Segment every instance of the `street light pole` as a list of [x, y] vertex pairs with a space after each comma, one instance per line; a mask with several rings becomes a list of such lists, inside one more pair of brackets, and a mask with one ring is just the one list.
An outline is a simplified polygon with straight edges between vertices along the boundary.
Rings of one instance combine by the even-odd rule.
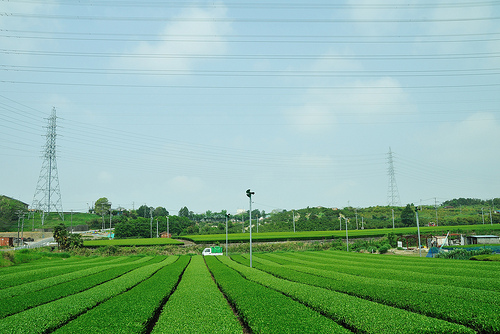
[[415, 208], [416, 215], [416, 219], [418, 235], [418, 241], [419, 253], [420, 258], [421, 256], [421, 247], [420, 234], [419, 223], [418, 208]]
[[251, 196], [255, 193], [248, 189], [247, 188], [246, 194], [249, 198], [249, 212], [250, 230], [250, 250], [249, 248], [250, 254], [250, 268], [252, 268], [252, 229], [251, 222], [252, 204], [252, 200]]
[[230, 215], [231, 214], [226, 214], [226, 256], [228, 256], [228, 219]]
[[345, 219], [346, 227], [346, 238], [347, 252], [349, 251], [348, 242], [348, 220], [347, 218], [343, 218]]

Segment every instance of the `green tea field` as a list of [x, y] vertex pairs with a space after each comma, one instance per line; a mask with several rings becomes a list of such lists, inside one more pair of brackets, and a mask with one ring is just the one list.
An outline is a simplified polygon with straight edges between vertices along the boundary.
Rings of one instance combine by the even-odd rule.
[[326, 251], [304, 252], [253, 253], [251, 268], [249, 254], [238, 254], [230, 256], [132, 256], [54, 259], [8, 267], [0, 268], [0, 333], [448, 333], [500, 333], [500, 262], [466, 261]]

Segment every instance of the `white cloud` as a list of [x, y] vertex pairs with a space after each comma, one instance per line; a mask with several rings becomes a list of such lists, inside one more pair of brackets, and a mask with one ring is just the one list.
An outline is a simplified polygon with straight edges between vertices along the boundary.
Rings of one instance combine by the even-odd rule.
[[461, 164], [465, 163], [474, 165], [479, 163], [479, 159], [485, 162], [492, 159], [500, 160], [496, 156], [497, 147], [500, 142], [500, 124], [492, 113], [476, 113], [471, 115], [466, 119], [460, 122], [451, 124], [445, 124], [438, 128], [437, 132], [428, 135], [424, 142], [430, 147], [437, 148], [436, 158], [456, 164]]
[[191, 194], [191, 195], [200, 193], [204, 188], [204, 183], [201, 178], [195, 177], [177, 176], [169, 180], [168, 185], [169, 189], [171, 193], [187, 194]]
[[396, 115], [408, 115], [416, 112], [415, 106], [411, 103], [410, 98], [397, 79], [386, 77], [377, 79], [373, 80], [358, 81], [352, 84], [352, 90], [348, 90], [341, 94], [338, 94], [335, 98], [339, 111], [354, 117], [354, 120], [362, 122], [379, 122], [388, 120], [392, 118]]
[[114, 178], [112, 174], [106, 171], [100, 171], [98, 175], [98, 179], [100, 182], [108, 184], [112, 182]]
[[[182, 11], [177, 17], [188, 20], [173, 21], [165, 25], [164, 29], [160, 33], [164, 40], [157, 42], [141, 42], [134, 48], [126, 53], [135, 56], [135, 57], [122, 60], [115, 66], [120, 67], [125, 67], [133, 69], [164, 70], [174, 69], [177, 70], [190, 70], [200, 58], [189, 58], [189, 56], [207, 56], [221, 54], [226, 52], [227, 45], [225, 40], [222, 36], [231, 32], [231, 23], [214, 20], [205, 20], [212, 18], [225, 18], [227, 10], [221, 5], [213, 9], [205, 10], [197, 8], [189, 8]], [[151, 58], [147, 56], [158, 56], [158, 58]], [[183, 59], [182, 55], [188, 56]]]

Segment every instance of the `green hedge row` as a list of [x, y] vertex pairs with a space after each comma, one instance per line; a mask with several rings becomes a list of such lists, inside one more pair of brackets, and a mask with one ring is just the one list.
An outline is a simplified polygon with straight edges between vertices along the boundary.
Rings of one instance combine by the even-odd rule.
[[68, 265], [52, 267], [44, 267], [36, 269], [10, 273], [4, 275], [0, 281], [0, 289], [2, 289], [39, 280], [80, 270], [92, 267], [99, 264], [98, 259], [93, 259], [82, 263], [76, 263], [72, 262]]
[[319, 254], [297, 253], [289, 254], [281, 253], [275, 257], [288, 260], [290, 264], [305, 264], [313, 268], [328, 270], [334, 270], [337, 272], [358, 276], [362, 276], [370, 278], [377, 278], [418, 283], [424, 282], [428, 284], [439, 285], [448, 285], [466, 288], [471, 288], [483, 290], [500, 291], [500, 280], [497, 278], [484, 278], [476, 276], [477, 272], [471, 275], [458, 276], [456, 275], [441, 275], [439, 269], [435, 269], [434, 274], [426, 273], [416, 273], [403, 270], [398, 264], [386, 265], [382, 268], [373, 268], [370, 261], [355, 263], [350, 263], [347, 261], [339, 261], [323, 257]]
[[183, 275], [181, 280], [175, 292], [169, 299], [164, 308], [152, 332], [153, 334], [162, 333], [243, 333], [242, 327], [229, 305], [213, 280], [209, 272], [201, 255], [197, 255], [192, 258], [190, 263]]
[[79, 264], [90, 263], [95, 263], [100, 262], [98, 258], [86, 258], [72, 256], [68, 258], [57, 258], [43, 257], [35, 261], [20, 264], [6, 267], [0, 267], [0, 274], [1, 276], [13, 273], [20, 273], [25, 271], [29, 271], [42, 268], [57, 267], [63, 265]]
[[45, 289], [24, 295], [15, 296], [8, 299], [9, 303], [0, 303], [0, 319], [5, 317], [55, 300], [75, 294], [116, 278], [128, 272], [144, 265], [148, 259], [149, 263], [160, 262], [161, 258], [154, 258], [150, 257], [140, 261], [136, 261], [132, 264], [128, 264], [111, 266], [105, 270], [90, 275], [49, 287]]
[[176, 286], [182, 274], [189, 262], [190, 256], [171, 256], [166, 260], [169, 264], [162, 268], [152, 276], [124, 293], [119, 295], [104, 302], [55, 331], [54, 333], [111, 333], [115, 334], [120, 333], [126, 334], [133, 333], [142, 333], [146, 332], [149, 323], [154, 318], [157, 311], [163, 303], [170, 295]]
[[108, 269], [114, 266], [118, 266], [123, 265], [138, 259], [137, 257], [133, 258], [128, 256], [127, 261], [113, 262], [105, 262], [102, 264], [97, 264], [92, 267], [56, 276], [54, 276], [19, 285], [14, 286], [0, 290], [0, 300], [25, 294], [31, 294], [34, 292], [61, 284], [73, 280], [95, 274]]
[[113, 297], [130, 289], [142, 281], [148, 278], [160, 269], [169, 263], [167, 260], [162, 262], [143, 266], [119, 277], [77, 294], [73, 295], [45, 304], [27, 310], [7, 317], [0, 320], [0, 333], [42, 333], [49, 332], [63, 325], [80, 314]]
[[500, 332], [500, 320], [498, 316], [500, 309], [500, 293], [489, 291], [448, 286], [438, 286], [421, 283], [395, 281], [384, 279], [373, 279], [340, 273], [330, 270], [324, 270], [312, 268], [303, 264], [294, 266], [278, 264], [254, 255], [256, 267], [279, 277], [353, 295], [370, 300], [404, 309], [464, 325], [484, 333]]
[[252, 333], [283, 333], [283, 331], [290, 333], [350, 333], [348, 330], [326, 317], [306, 306], [276, 291], [251, 281], [245, 279], [236, 271], [228, 267], [222, 263], [215, 257], [207, 256], [205, 260], [217, 283], [230, 302], [233, 304], [242, 320], [250, 327]]
[[422, 273], [455, 276], [479, 276], [487, 278], [497, 278], [500, 274], [500, 265], [493, 263], [482, 263], [479, 265], [476, 263], [465, 261], [457, 261], [452, 264], [448, 261], [444, 259], [428, 258], [424, 257], [398, 256], [387, 255], [381, 256], [376, 256], [359, 253], [351, 253], [336, 251], [325, 251], [323, 252], [308, 252], [312, 255], [315, 256], [328, 258], [335, 262], [345, 261], [346, 264], [352, 264], [357, 263], [364, 266], [368, 264], [375, 268], [385, 268], [389, 266], [396, 266], [402, 270], [418, 274]]
[[330, 317], [334, 320], [357, 333], [389, 333], [475, 333], [472, 329], [459, 325], [400, 309], [377, 303], [360, 298], [310, 285], [281, 279], [257, 269], [248, 267], [249, 260], [239, 255], [232, 256], [238, 263], [225, 258], [221, 258], [222, 262], [243, 274], [246, 278], [274, 289], [304, 303]]
[[128, 247], [137, 246], [145, 246], [168, 245], [183, 245], [183, 242], [174, 239], [168, 238], [141, 238], [139, 239], [123, 239], [101, 240], [92, 240], [84, 241], [84, 247], [91, 247], [112, 246], [110, 245], [117, 246], [130, 246]]

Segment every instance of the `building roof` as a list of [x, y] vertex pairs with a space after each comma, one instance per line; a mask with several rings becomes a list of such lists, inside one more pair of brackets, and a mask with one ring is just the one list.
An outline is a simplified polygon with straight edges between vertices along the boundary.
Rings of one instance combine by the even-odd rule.
[[499, 238], [498, 236], [494, 235], [473, 235], [469, 237], [480, 238]]

